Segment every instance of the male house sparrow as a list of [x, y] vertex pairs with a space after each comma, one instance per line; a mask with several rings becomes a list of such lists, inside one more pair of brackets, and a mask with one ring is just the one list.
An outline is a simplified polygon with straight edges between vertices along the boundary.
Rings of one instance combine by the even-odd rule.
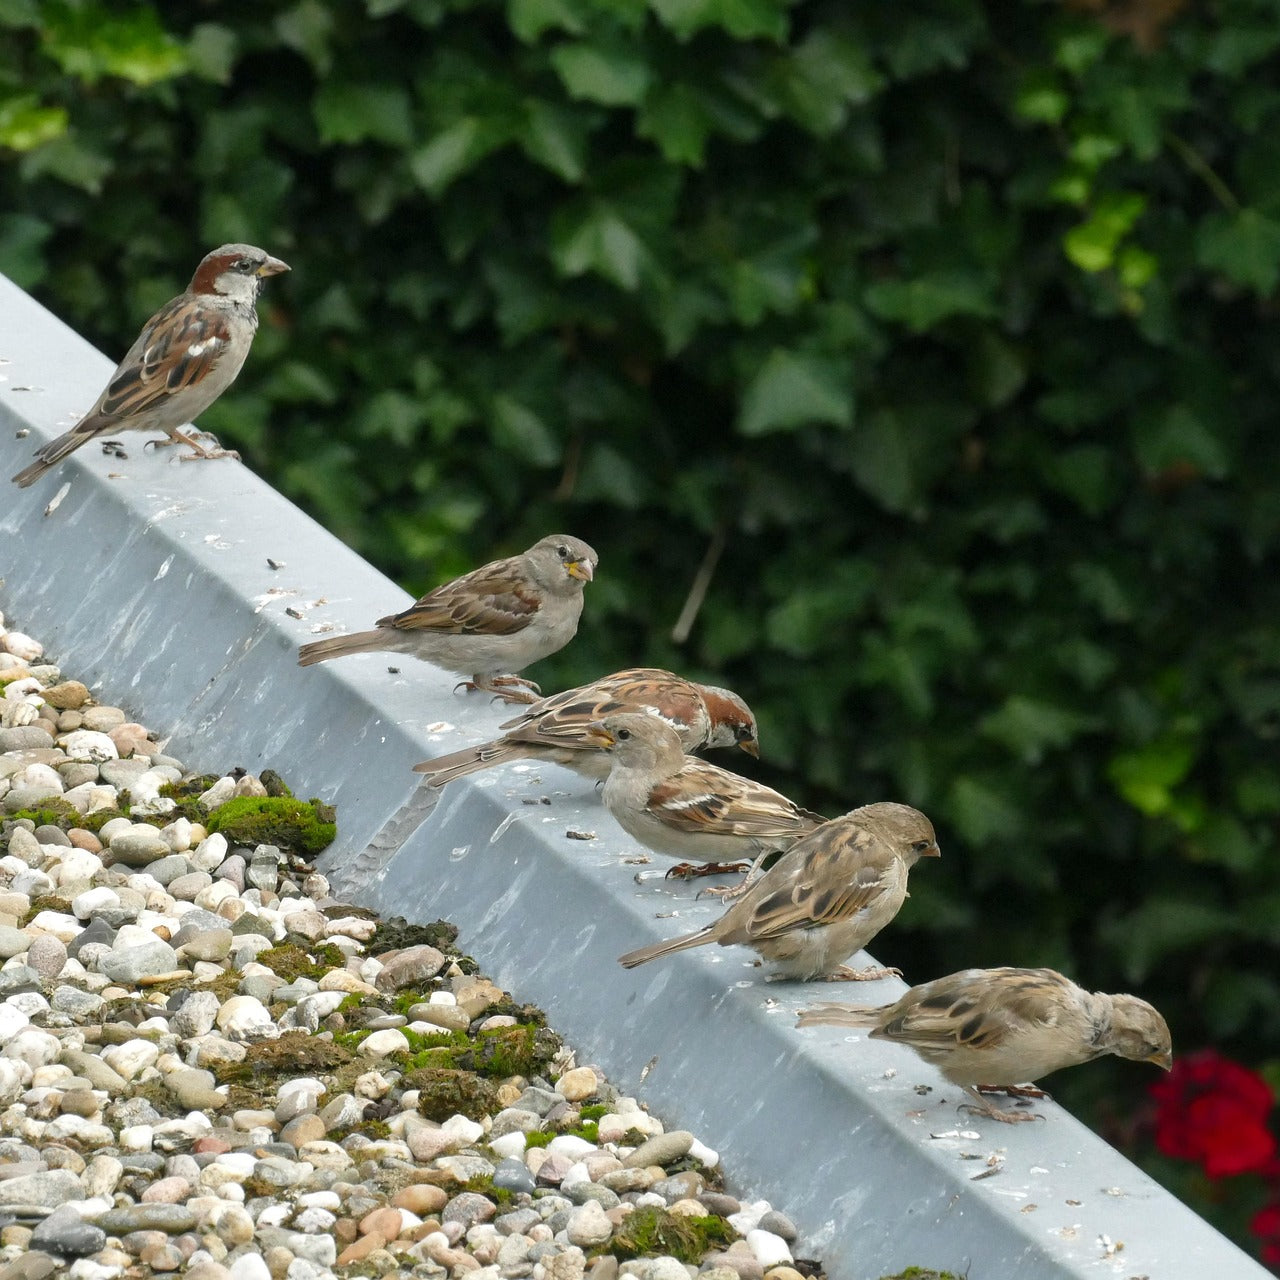
[[94, 406], [76, 426], [38, 450], [37, 461], [12, 478], [21, 487], [27, 487], [88, 440], [126, 430], [164, 431], [172, 441], [189, 445], [197, 458], [231, 456], [227, 450], [205, 448], [181, 429], [205, 411], [233, 382], [245, 361], [258, 326], [256, 302], [262, 279], [290, 270], [285, 263], [254, 246], [227, 243], [203, 258], [186, 290], [150, 317]]
[[905, 1043], [978, 1101], [976, 1111], [1006, 1123], [1034, 1119], [1033, 1113], [1001, 1111], [979, 1094], [979, 1087], [1037, 1096], [1039, 1091], [1016, 1088], [1044, 1075], [1109, 1054], [1154, 1063], [1167, 1070], [1172, 1064], [1171, 1036], [1165, 1020], [1154, 1007], [1133, 995], [1090, 993], [1052, 969], [1005, 968], [964, 970], [911, 988], [897, 1002], [881, 1008], [831, 1004], [802, 1012], [798, 1025], [871, 1026], [870, 1036]]
[[699, 931], [625, 954], [618, 961], [628, 969], [683, 949], [711, 944], [749, 946], [775, 965], [779, 976], [796, 979], [863, 980], [882, 978], [898, 971], [881, 968], [850, 970], [841, 962], [865, 945], [896, 915], [907, 895], [908, 872], [921, 857], [941, 856], [931, 822], [917, 810], [901, 804], [884, 802], [863, 806], [818, 827], [796, 842], [740, 896], [719, 920]]
[[567, 535], [553, 533], [520, 555], [498, 560], [433, 589], [403, 612], [378, 619], [375, 630], [319, 640], [300, 647], [298, 661], [302, 666], [363, 652], [384, 651], [408, 654], [461, 675], [472, 675], [466, 687], [486, 691], [513, 702], [534, 702], [539, 687], [514, 673], [562, 648], [575, 636], [582, 610], [584, 584], [592, 580], [598, 556], [587, 543]]
[[719, 863], [723, 860], [754, 859], [786, 848], [826, 819], [799, 807], [784, 796], [762, 784], [684, 754], [680, 737], [672, 727], [652, 715], [627, 713], [608, 716], [591, 727], [592, 738], [612, 754], [611, 769], [602, 789], [603, 802], [624, 830], [655, 852], [696, 862]]
[[589, 731], [591, 725], [609, 715], [626, 711], [643, 712], [660, 718], [678, 732], [684, 752], [736, 746], [752, 755], [759, 754], [755, 717], [742, 699], [730, 691], [689, 681], [666, 670], [634, 667], [540, 700], [500, 727], [509, 731], [503, 737], [416, 765], [413, 772], [427, 774], [429, 786], [439, 788], [457, 778], [509, 761], [525, 759], [554, 761], [586, 776], [603, 779], [609, 774], [610, 758]]

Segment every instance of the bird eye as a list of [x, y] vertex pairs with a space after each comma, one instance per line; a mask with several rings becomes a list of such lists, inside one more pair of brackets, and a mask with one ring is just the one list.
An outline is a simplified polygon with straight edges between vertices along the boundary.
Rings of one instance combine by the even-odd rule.
[[256, 269], [256, 265], [252, 259], [246, 257], [238, 260], [235, 264], [235, 269], [244, 272], [248, 272]]
[[918, 853], [922, 853], [931, 847], [932, 842], [928, 840], [920, 840], [912, 843], [912, 850]]
[[563, 561], [569, 557], [569, 549], [564, 545], [559, 545], [556, 549], [557, 554]]
[[632, 736], [630, 730], [626, 729], [618, 730], [617, 737], [622, 740], [627, 740]]

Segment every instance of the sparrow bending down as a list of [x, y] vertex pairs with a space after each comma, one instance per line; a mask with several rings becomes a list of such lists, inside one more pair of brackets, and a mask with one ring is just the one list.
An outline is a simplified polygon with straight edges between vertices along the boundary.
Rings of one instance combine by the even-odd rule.
[[634, 667], [540, 700], [500, 727], [508, 731], [503, 737], [416, 765], [413, 771], [427, 775], [428, 786], [440, 788], [459, 777], [519, 759], [551, 761], [598, 780], [608, 776], [611, 759], [589, 729], [595, 722], [618, 712], [643, 712], [660, 718], [678, 733], [684, 753], [734, 745], [754, 756], [759, 752], [755, 717], [745, 702], [731, 691], [690, 681], [666, 670]]
[[850, 970], [841, 962], [870, 942], [896, 915], [906, 897], [908, 873], [920, 858], [941, 856], [931, 822], [917, 810], [901, 804], [883, 802], [866, 805], [821, 825], [794, 843], [715, 923], [690, 934], [621, 955], [619, 962], [628, 969], [677, 951], [710, 944], [749, 946], [774, 965], [778, 976], [794, 979], [872, 980], [897, 972], [881, 968]]
[[700, 759], [686, 756], [678, 733], [659, 718], [639, 712], [610, 715], [591, 726], [592, 739], [611, 754], [611, 768], [602, 790], [602, 801], [625, 831], [650, 849], [661, 854], [703, 863], [756, 859], [785, 849], [826, 820], [820, 815], [804, 809], [771, 788]]
[[256, 303], [262, 279], [290, 270], [284, 262], [253, 246], [227, 243], [205, 255], [185, 291], [170, 301], [148, 320], [94, 406], [77, 425], [36, 451], [37, 461], [12, 478], [21, 487], [27, 487], [88, 440], [126, 430], [164, 431], [172, 442], [187, 444], [197, 459], [236, 455], [216, 447], [208, 450], [181, 428], [201, 415], [235, 380], [248, 354], [258, 326]]
[[829, 1004], [801, 1012], [797, 1026], [871, 1027], [870, 1036], [906, 1044], [977, 1101], [972, 1110], [1006, 1123], [1035, 1119], [1033, 1113], [1001, 1111], [977, 1091], [982, 1087], [1009, 1090], [1053, 1072], [1110, 1054], [1137, 1061], [1151, 1062], [1167, 1070], [1172, 1064], [1171, 1034], [1163, 1017], [1150, 1003], [1128, 994], [1089, 993], [1053, 969], [1002, 968], [964, 970], [911, 988], [895, 1003], [881, 1007]]
[[538, 692], [537, 685], [516, 675], [521, 669], [563, 648], [576, 634], [582, 610], [584, 585], [593, 578], [598, 556], [586, 542], [564, 534], [545, 536], [522, 555], [496, 560], [432, 590], [403, 612], [378, 619], [373, 630], [328, 638], [300, 646], [298, 662], [302, 666], [359, 653], [381, 651], [408, 654], [460, 675], [471, 675], [465, 687], [487, 691], [507, 701], [533, 703]]

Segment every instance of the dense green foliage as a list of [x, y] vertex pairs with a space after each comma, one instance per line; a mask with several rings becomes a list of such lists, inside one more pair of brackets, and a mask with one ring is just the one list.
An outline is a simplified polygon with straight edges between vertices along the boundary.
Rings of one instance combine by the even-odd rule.
[[[968, 963], [1051, 963], [1098, 987], [1138, 989], [1166, 1009], [1181, 1048], [1212, 1041], [1255, 1065], [1280, 1059], [1277, 734], [1280, 730], [1280, 447], [1274, 421], [1280, 358], [1274, 297], [1280, 273], [1280, 13], [1265, 0], [1177, 3], [777, 0], [383, 0], [112, 8], [95, 0], [0, 0], [0, 266], [109, 351], [118, 352], [213, 243], [246, 238], [286, 257], [295, 273], [271, 284], [258, 343], [239, 385], [203, 419], [282, 489], [414, 591], [557, 527], [587, 537], [602, 553], [578, 642], [534, 674], [551, 688], [640, 660], [721, 676], [756, 706], [772, 782], [828, 812], [888, 796], [920, 804], [937, 822], [945, 857], [914, 876], [912, 902], [876, 950], [918, 980]], [[1065, 1095], [1140, 1097], [1142, 1071], [1127, 1064], [1059, 1081]]]

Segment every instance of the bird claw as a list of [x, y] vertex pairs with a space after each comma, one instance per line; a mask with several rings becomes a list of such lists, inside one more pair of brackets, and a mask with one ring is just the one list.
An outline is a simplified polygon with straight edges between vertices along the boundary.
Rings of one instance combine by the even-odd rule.
[[483, 691], [493, 695], [493, 700], [509, 703], [531, 704], [539, 700], [541, 693], [540, 687], [534, 682], [515, 675], [502, 675], [484, 679], [476, 676], [455, 686], [453, 690], [463, 689], [469, 692]]
[[861, 969], [853, 969], [847, 966], [841, 965], [837, 970], [823, 976], [822, 980], [828, 982], [859, 981], [876, 981], [891, 977], [903, 978], [902, 971], [895, 967], [873, 966]]
[[1022, 1123], [1046, 1119], [1042, 1114], [1026, 1110], [1003, 1110], [990, 1105], [978, 1105], [967, 1103], [961, 1103], [959, 1109], [974, 1115], [993, 1119], [999, 1122], [1009, 1124]]
[[666, 872], [665, 878], [688, 879], [725, 874], [739, 873], [749, 870], [751, 864], [744, 862], [723, 863], [719, 862], [698, 863], [680, 862]]

